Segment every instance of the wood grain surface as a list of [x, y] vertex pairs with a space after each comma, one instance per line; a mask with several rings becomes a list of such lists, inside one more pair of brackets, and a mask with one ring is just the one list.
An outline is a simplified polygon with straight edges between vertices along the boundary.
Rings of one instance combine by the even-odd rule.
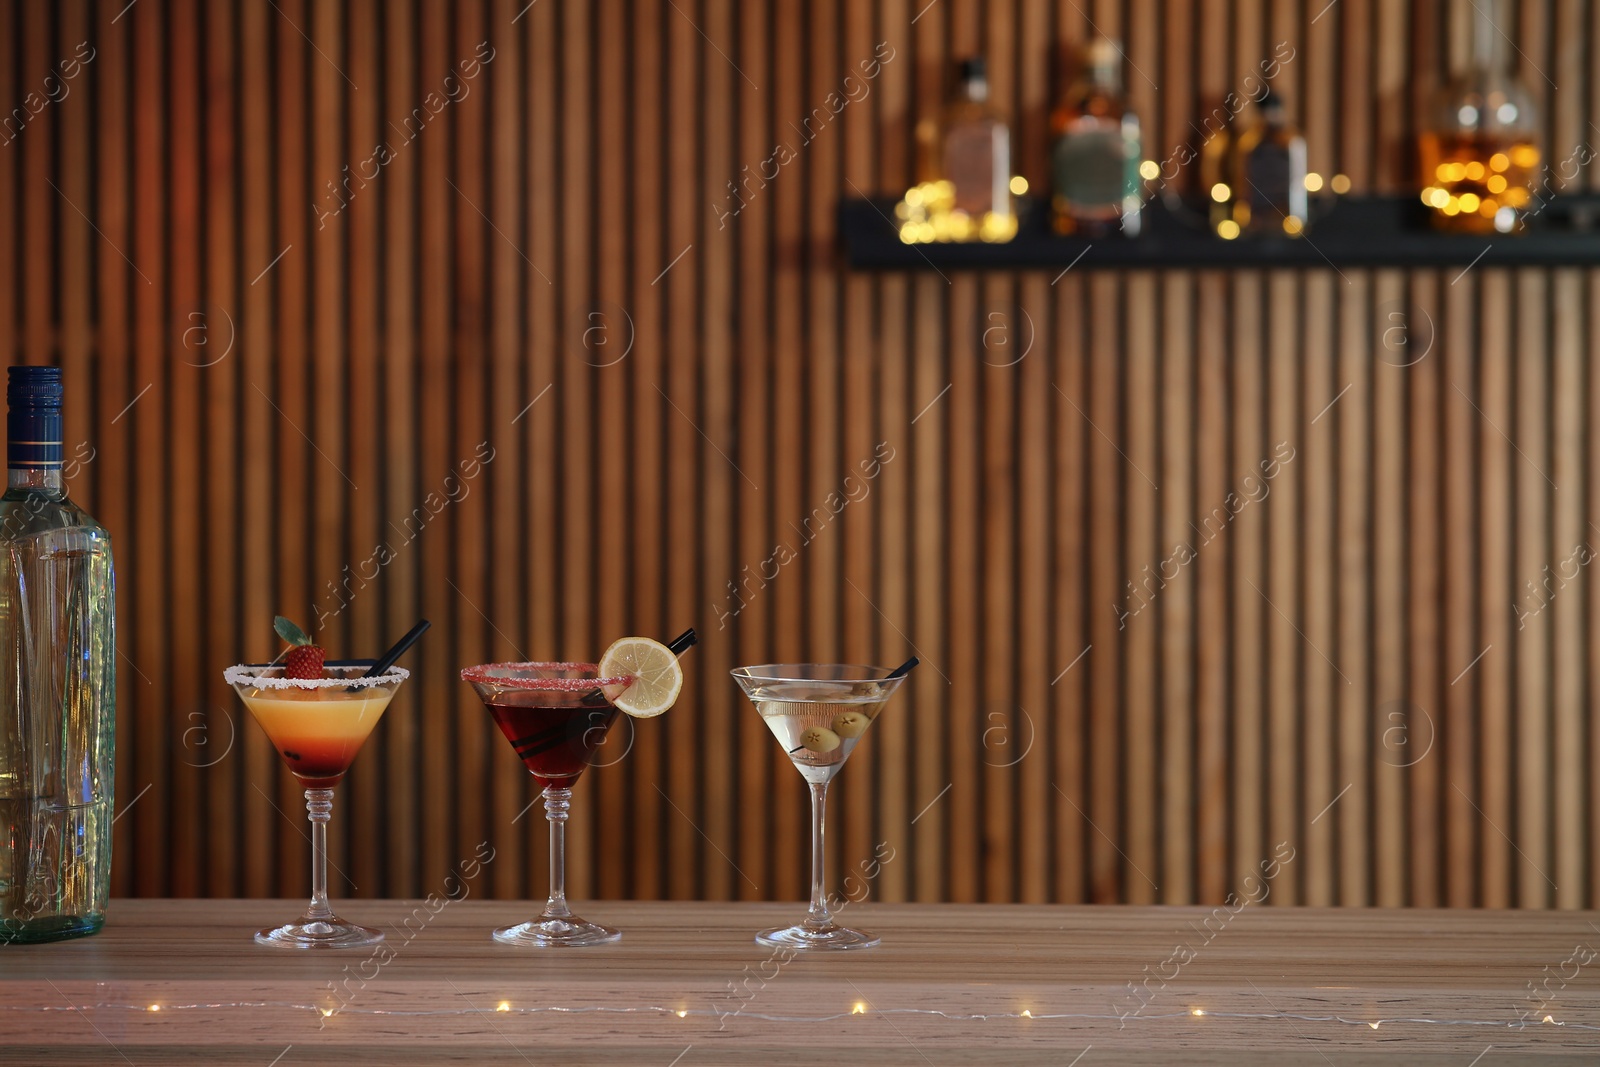
[[388, 960], [366, 952], [311, 954], [255, 946], [249, 931], [295, 914], [299, 901], [117, 901], [103, 935], [75, 942], [5, 949], [0, 979], [1, 1063], [129, 1062], [258, 1064], [495, 1062], [680, 1064], [861, 1062], [872, 1063], [1364, 1064], [1591, 1063], [1600, 1039], [1594, 913], [1363, 909], [1019, 906], [849, 905], [843, 914], [882, 936], [882, 948], [859, 953], [780, 959], [753, 943], [753, 930], [800, 915], [802, 904], [585, 903], [581, 911], [624, 930], [617, 945], [569, 952], [516, 950], [490, 942], [489, 929], [528, 917], [530, 903], [466, 901], [343, 901], [341, 914], [388, 931]]

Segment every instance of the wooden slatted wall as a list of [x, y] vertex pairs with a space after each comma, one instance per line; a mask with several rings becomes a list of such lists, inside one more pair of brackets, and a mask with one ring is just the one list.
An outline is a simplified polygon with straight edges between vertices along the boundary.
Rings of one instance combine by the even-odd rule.
[[[923, 666], [834, 791], [835, 879], [890, 848], [872, 892], [884, 900], [1218, 901], [1286, 844], [1273, 902], [1570, 907], [1600, 905], [1600, 736], [1589, 713], [1600, 650], [1600, 581], [1567, 560], [1600, 537], [1600, 382], [1588, 370], [1600, 273], [1572, 270], [1174, 271], [863, 275], [840, 269], [833, 222], [837, 198], [904, 187], [915, 169], [915, 127], [936, 115], [951, 57], [987, 53], [999, 104], [1017, 118], [1018, 168], [1039, 188], [1047, 175], [1042, 129], [1071, 46], [1100, 31], [1126, 42], [1126, 81], [1158, 161], [1196, 140], [1199, 119], [1274, 54], [1318, 171], [1348, 173], [1357, 192], [1407, 188], [1407, 144], [1432, 86], [1469, 52], [1467, 0], [897, 0], [761, 4], [719, 0], [112, 0], [0, 1], [0, 170], [0, 342], [13, 362], [59, 362], [66, 372], [73, 489], [116, 533], [121, 597], [116, 893], [299, 895], [307, 878], [300, 796], [220, 680], [227, 663], [273, 655], [272, 614], [315, 620], [335, 652], [370, 655], [420, 615], [435, 621], [405, 688], [340, 793], [333, 842], [342, 895], [422, 895], [486, 839], [498, 850], [478, 892], [516, 898], [543, 893], [544, 842], [526, 778], [454, 672], [483, 658], [592, 658], [615, 635], [701, 628], [680, 706], [664, 719], [621, 726], [574, 807], [571, 887], [575, 897], [798, 898], [806, 881], [804, 790], [725, 673], [741, 661], [923, 658]], [[1587, 160], [1600, 103], [1600, 18], [1582, 0], [1521, 0], [1505, 6], [1513, 60], [1541, 103], [1551, 161]]]

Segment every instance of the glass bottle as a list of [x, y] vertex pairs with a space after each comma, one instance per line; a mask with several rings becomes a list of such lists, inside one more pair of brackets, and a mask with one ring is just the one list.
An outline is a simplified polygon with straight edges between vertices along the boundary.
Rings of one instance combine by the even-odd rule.
[[1095, 238], [1120, 232], [1135, 237], [1140, 229], [1142, 203], [1139, 192], [1140, 130], [1137, 116], [1127, 105], [1120, 81], [1120, 51], [1113, 41], [1101, 38], [1093, 42], [1086, 51], [1083, 70], [1052, 115], [1052, 226], [1057, 232]]
[[50, 941], [95, 933], [102, 926], [109, 888], [114, 759], [115, 676], [114, 595], [111, 542], [107, 530], [66, 497], [62, 471], [61, 370], [53, 367], [10, 367], [8, 390], [8, 486], [0, 502], [0, 942]]
[[1473, 53], [1470, 67], [1441, 93], [1429, 128], [1419, 136], [1421, 195], [1437, 228], [1466, 233], [1511, 233], [1517, 228], [1537, 192], [1541, 155], [1537, 144], [1538, 116], [1533, 98], [1521, 82], [1507, 72], [1505, 41], [1496, 24], [1505, 11], [1502, 0], [1477, 0], [1473, 5]]
[[1307, 161], [1306, 139], [1288, 118], [1283, 99], [1268, 88], [1258, 102], [1255, 122], [1239, 136], [1233, 155], [1233, 217], [1241, 232], [1298, 236], [1304, 232], [1308, 218]]
[[964, 213], [975, 222], [989, 215], [1009, 216], [1011, 212], [1009, 185], [1011, 174], [1011, 151], [1009, 129], [1003, 117], [989, 102], [989, 87], [984, 59], [975, 57], [961, 60], [953, 96], [945, 109], [940, 157], [940, 177], [953, 185], [953, 210]]

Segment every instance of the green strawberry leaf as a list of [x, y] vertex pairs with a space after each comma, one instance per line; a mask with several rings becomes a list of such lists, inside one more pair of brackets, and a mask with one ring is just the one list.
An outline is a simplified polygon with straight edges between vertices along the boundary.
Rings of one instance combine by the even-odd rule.
[[312, 644], [312, 640], [297, 624], [282, 616], [275, 616], [274, 623], [274, 628], [278, 635], [289, 644], [299, 646]]

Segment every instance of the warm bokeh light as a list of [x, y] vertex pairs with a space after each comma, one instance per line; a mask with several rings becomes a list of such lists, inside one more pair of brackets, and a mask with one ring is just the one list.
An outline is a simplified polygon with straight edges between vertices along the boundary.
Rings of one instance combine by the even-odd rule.
[[1321, 175], [1315, 172], [1310, 172], [1305, 176], [1304, 181], [1305, 188], [1310, 192], [1319, 192], [1323, 186], [1323, 179]]
[[1348, 193], [1352, 186], [1352, 182], [1348, 175], [1342, 174], [1335, 174], [1330, 181], [1330, 188], [1335, 194], [1342, 195]]
[[[1017, 233], [1018, 219], [1014, 211], [1006, 213], [990, 212], [974, 217], [955, 207], [955, 187], [949, 180], [922, 183], [909, 189], [893, 210], [899, 221], [897, 228], [901, 243], [912, 244], [981, 241], [987, 243], [1002, 243], [1011, 240]], [[1020, 176], [1015, 176], [1010, 183], [1013, 192], [1026, 191], [1028, 183]]]
[[1218, 182], [1211, 187], [1210, 194], [1213, 200], [1218, 203], [1225, 203], [1231, 198], [1231, 189], [1226, 183]]
[[1462, 213], [1472, 213], [1478, 210], [1480, 203], [1480, 199], [1477, 194], [1469, 192], [1461, 194], [1458, 199], [1459, 208]]
[[1010, 178], [1009, 187], [1011, 193], [1016, 196], [1022, 196], [1027, 194], [1029, 188], [1029, 184], [1025, 178], [1019, 174]]
[[865, 1014], [867, 1010], [867, 1007], [865, 1003], [861, 1001], [857, 1001], [852, 1008], [852, 1014]]
[[1139, 170], [1140, 176], [1146, 180], [1155, 180], [1160, 174], [1160, 166], [1153, 160], [1144, 160], [1140, 165]]
[[1290, 236], [1298, 236], [1303, 232], [1304, 226], [1302, 220], [1295, 216], [1289, 215], [1283, 219], [1282, 226], [1285, 233]]
[[506, 1001], [500, 1001], [496, 1009], [499, 1012], [508, 1012], [510, 1009], [510, 1004]]
[[1218, 235], [1227, 240], [1232, 240], [1236, 238], [1240, 235], [1241, 229], [1238, 223], [1231, 219], [1226, 219], [1219, 223], [1217, 227], [1217, 231]]
[[1496, 152], [1491, 156], [1489, 161], [1490, 169], [1496, 172], [1504, 172], [1510, 167], [1510, 159], [1504, 152]]

